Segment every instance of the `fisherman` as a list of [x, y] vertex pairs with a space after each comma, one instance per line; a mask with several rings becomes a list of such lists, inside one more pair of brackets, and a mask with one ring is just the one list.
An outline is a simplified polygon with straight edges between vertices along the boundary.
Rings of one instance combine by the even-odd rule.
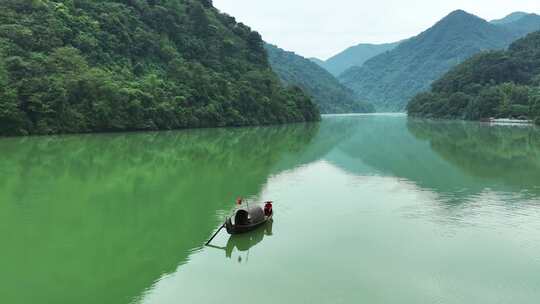
[[272, 215], [273, 212], [272, 207], [272, 203], [274, 202], [269, 201], [267, 203], [266, 201], [264, 208], [264, 212], [265, 216], [269, 216]]

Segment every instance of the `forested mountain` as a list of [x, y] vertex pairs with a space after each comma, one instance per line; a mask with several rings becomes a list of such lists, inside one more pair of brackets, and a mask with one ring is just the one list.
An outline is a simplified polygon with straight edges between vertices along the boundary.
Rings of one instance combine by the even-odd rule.
[[337, 77], [349, 68], [357, 66], [361, 66], [368, 60], [380, 54], [393, 49], [399, 45], [399, 41], [395, 43], [381, 44], [359, 44], [349, 48], [325, 61], [319, 60], [320, 59], [312, 60], [335, 76]]
[[320, 59], [313, 57], [308, 59], [320, 66], [323, 67], [324, 61]]
[[517, 21], [523, 17], [530, 14], [524, 12], [514, 12], [508, 15], [503, 18], [490, 21], [490, 23], [495, 24], [505, 24]]
[[526, 14], [521, 16], [521, 18], [513, 19], [515, 18], [509, 18], [506, 22], [500, 23], [498, 25], [512, 32], [515, 36], [521, 37], [535, 31], [540, 30], [540, 16], [536, 14]]
[[270, 64], [285, 85], [290, 86], [298, 86], [311, 96], [320, 109], [322, 113], [365, 113], [374, 112], [374, 107], [370, 104], [359, 101], [353, 91], [340, 84], [336, 78], [317, 64], [292, 52], [288, 52], [270, 44], [265, 44], [269, 57]]
[[402, 111], [409, 100], [419, 92], [429, 90], [430, 84], [453, 67], [481, 51], [501, 49], [506, 47], [513, 41], [527, 33], [534, 30], [534, 26], [529, 28], [518, 26], [528, 15], [511, 22], [507, 22], [500, 25], [492, 24], [478, 17], [459, 10], [452, 13], [440, 21], [431, 28], [417, 36], [405, 41], [393, 50], [377, 56], [368, 61], [361, 67], [355, 67], [348, 70], [340, 76], [341, 82], [352, 89], [360, 96], [373, 103], [379, 110], [390, 111]]
[[73, 0], [2, 0], [0, 4], [0, 135], [37, 134], [129, 130], [150, 130], [192, 127], [235, 126], [313, 120], [319, 119], [318, 109], [299, 88], [284, 89], [270, 67], [260, 34], [213, 8], [211, 0], [119, 0], [113, 1]]
[[422, 93], [415, 97], [408, 106], [408, 113], [412, 116], [443, 118], [453, 118], [477, 120], [482, 118], [499, 117], [528, 118], [540, 123], [540, 30], [517, 41], [510, 46], [508, 51], [493, 51], [479, 54], [461, 64], [453, 69], [433, 84], [431, 92]]

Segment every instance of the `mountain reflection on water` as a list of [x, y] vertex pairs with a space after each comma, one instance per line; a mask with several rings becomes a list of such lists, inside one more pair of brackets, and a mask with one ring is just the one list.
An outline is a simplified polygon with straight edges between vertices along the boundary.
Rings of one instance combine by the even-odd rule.
[[[431, 205], [416, 206], [430, 211], [437, 207], [438, 214], [426, 213], [428, 217], [457, 218], [451, 210], [479, 209], [478, 205], [494, 202], [496, 208], [510, 208], [500, 216], [535, 215], [532, 211], [515, 211], [509, 207], [540, 206], [540, 131], [533, 127], [490, 126], [477, 123], [415, 120], [399, 115], [326, 116], [321, 123], [237, 129], [191, 130], [174, 132], [67, 136], [0, 139], [0, 239], [3, 243], [3, 254], [0, 260], [0, 293], [6, 303], [132, 303], [175, 303], [205, 288], [204, 274], [214, 272], [231, 258], [236, 266], [263, 267], [250, 260], [270, 259], [285, 252], [305, 256], [299, 261], [280, 260], [278, 267], [292, 263], [277, 285], [292, 286], [300, 281], [287, 281], [296, 277], [307, 282], [316, 278], [309, 272], [342, 262], [325, 253], [334, 240], [345, 234], [354, 239], [343, 243], [362, 237], [361, 252], [372, 260], [381, 255], [378, 248], [370, 252], [369, 242], [398, 220], [392, 217], [386, 220], [362, 216], [374, 210], [357, 211], [369, 202], [383, 200], [381, 206], [391, 200], [406, 202], [429, 201]], [[276, 200], [276, 224], [247, 235], [230, 237], [223, 235], [215, 241], [220, 250], [202, 246], [231, 210], [238, 195], [261, 200]], [[384, 182], [400, 191], [386, 193], [367, 194]], [[365, 225], [372, 220], [371, 229], [355, 230], [356, 220]], [[293, 238], [305, 225], [310, 229], [301, 239]], [[340, 275], [352, 275], [361, 272], [350, 267]], [[234, 269], [222, 268], [223, 281]], [[327, 196], [324, 205], [317, 205], [317, 198]], [[355, 192], [338, 199], [345, 190]], [[185, 275], [194, 278], [188, 284]], [[194, 290], [182, 290], [187, 284]], [[343, 282], [332, 290], [345, 287]], [[200, 278], [200, 285], [192, 286]]]
[[525, 126], [492, 126], [484, 124], [465, 122], [433, 122], [417, 120], [410, 120], [407, 125], [409, 130], [416, 138], [429, 142], [431, 149], [454, 166], [462, 170], [468, 175], [480, 178], [503, 187], [507, 187], [514, 191], [527, 190], [538, 190], [540, 178], [540, 131], [536, 128]]
[[494, 126], [472, 122], [452, 121], [435, 121], [399, 118], [391, 120], [380, 117], [375, 117], [367, 121], [358, 120], [357, 130], [352, 137], [340, 143], [334, 151], [327, 156], [334, 164], [351, 173], [359, 175], [374, 174], [397, 177], [412, 182], [422, 188], [431, 190], [455, 203], [461, 203], [487, 189], [523, 194], [532, 198], [540, 196], [540, 129], [530, 126], [525, 127], [513, 126]]
[[[287, 166], [301, 165], [303, 161], [310, 161], [309, 155], [305, 160], [299, 159], [304, 147], [310, 143], [319, 130], [318, 124], [301, 124], [296, 125], [261, 128], [200, 130], [155, 133], [91, 135], [0, 139], [0, 188], [0, 238], [4, 244], [1, 260], [0, 291], [6, 303], [129, 303], [163, 274], [174, 271], [178, 265], [186, 262], [191, 253], [200, 249], [212, 231], [221, 221], [220, 215], [232, 206], [238, 195], [257, 196], [270, 174], [280, 173], [274, 168], [282, 159], [287, 159]], [[25, 291], [32, 285], [32, 292]]]

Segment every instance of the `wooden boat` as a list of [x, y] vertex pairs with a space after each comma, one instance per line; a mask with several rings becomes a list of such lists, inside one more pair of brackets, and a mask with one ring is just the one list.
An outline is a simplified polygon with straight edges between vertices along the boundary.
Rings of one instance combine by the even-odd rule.
[[225, 227], [228, 233], [232, 235], [244, 233], [252, 231], [258, 228], [268, 222], [272, 220], [273, 213], [272, 206], [272, 202], [266, 202], [264, 206], [257, 205], [253, 206], [249, 206], [245, 208], [240, 208], [236, 209], [232, 216], [227, 218], [225, 223]]
[[[246, 202], [247, 207], [238, 207], [234, 212], [232, 216], [227, 218], [225, 222], [213, 235], [206, 243], [205, 246], [210, 246], [211, 241], [215, 238], [222, 229], [225, 228], [229, 234], [234, 235], [250, 232], [262, 226], [272, 220], [273, 214], [273, 204], [271, 201], [264, 203], [264, 207], [260, 205], [255, 205], [251, 206]], [[238, 198], [237, 202], [238, 206], [242, 206], [243, 200]]]

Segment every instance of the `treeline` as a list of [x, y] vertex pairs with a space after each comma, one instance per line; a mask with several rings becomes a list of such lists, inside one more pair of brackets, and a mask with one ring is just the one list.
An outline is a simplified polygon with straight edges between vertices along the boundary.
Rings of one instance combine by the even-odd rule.
[[433, 84], [430, 92], [418, 94], [408, 105], [408, 115], [421, 117], [478, 120], [492, 118], [513, 118], [534, 120], [540, 124], [540, 32], [535, 32], [513, 43], [507, 51], [497, 51], [481, 53], [466, 61], [449, 72]]
[[80, 0], [5, 0], [0, 3], [0, 135], [44, 134], [82, 132], [169, 129], [194, 127], [237, 126], [319, 120], [319, 110], [299, 88], [283, 88], [269, 65], [260, 35], [231, 17], [218, 11], [209, 0], [128, 0], [106, 1]]

